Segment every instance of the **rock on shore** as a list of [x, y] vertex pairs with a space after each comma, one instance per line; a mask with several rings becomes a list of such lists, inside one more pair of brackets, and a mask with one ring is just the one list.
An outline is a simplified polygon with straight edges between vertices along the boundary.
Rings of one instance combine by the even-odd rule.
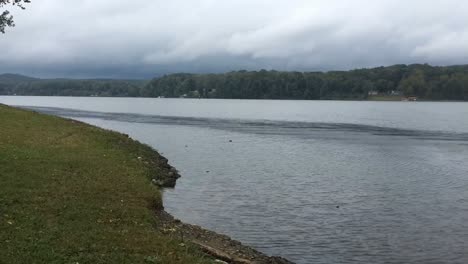
[[158, 175], [153, 176], [152, 183], [156, 185], [157, 186], [165, 188], [174, 188], [176, 184], [177, 179], [181, 177], [178, 171], [172, 166], [168, 163], [168, 159], [160, 155], [159, 154], [159, 159], [157, 160], [155, 165], [159, 168], [160, 172]]

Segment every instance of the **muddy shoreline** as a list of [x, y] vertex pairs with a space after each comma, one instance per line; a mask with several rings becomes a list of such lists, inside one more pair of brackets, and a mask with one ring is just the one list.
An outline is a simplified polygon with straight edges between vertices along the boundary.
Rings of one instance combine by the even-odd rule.
[[[161, 232], [180, 240], [184, 243], [191, 243], [207, 254], [217, 259], [222, 263], [249, 264], [293, 264], [293, 262], [281, 257], [269, 256], [241, 243], [241, 242], [232, 239], [228, 236], [224, 235], [208, 230], [196, 225], [187, 224], [175, 218], [162, 208], [156, 208], [155, 213], [157, 224], [156, 228]], [[158, 153], [159, 159], [151, 161], [159, 172], [152, 180], [152, 183], [161, 188], [174, 188], [177, 180], [181, 177], [177, 170], [167, 162], [169, 160]]]

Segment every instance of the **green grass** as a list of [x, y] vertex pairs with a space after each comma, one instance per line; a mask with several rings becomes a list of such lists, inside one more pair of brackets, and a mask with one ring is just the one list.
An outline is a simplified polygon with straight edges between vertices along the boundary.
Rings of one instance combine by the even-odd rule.
[[154, 208], [161, 207], [161, 195], [158, 189], [150, 183], [150, 176], [159, 173], [158, 168], [151, 165], [150, 160], [159, 157], [151, 148], [134, 141], [121, 134], [104, 130], [78, 122], [17, 109], [0, 105], [0, 263], [184, 263], [213, 263], [210, 259], [205, 258], [200, 251], [189, 246], [181, 246], [179, 241], [167, 237], [157, 232]]

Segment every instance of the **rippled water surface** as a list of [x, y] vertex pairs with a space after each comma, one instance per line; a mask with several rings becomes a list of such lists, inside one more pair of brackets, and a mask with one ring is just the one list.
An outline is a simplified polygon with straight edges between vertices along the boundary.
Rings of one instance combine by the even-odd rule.
[[174, 190], [167, 190], [164, 196], [166, 209], [182, 220], [227, 234], [269, 254], [280, 255], [299, 263], [468, 263], [468, 103], [293, 101], [206, 100], [170, 99], [19, 97], [0, 97], [0, 103], [25, 106], [42, 112], [75, 118], [100, 126], [124, 132], [162, 152], [181, 171], [182, 177]]

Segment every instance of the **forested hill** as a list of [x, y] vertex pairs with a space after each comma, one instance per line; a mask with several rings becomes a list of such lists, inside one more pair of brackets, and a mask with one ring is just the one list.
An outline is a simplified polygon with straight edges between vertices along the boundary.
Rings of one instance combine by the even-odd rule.
[[0, 75], [0, 95], [51, 95], [74, 96], [119, 96], [142, 97], [178, 97], [211, 98], [266, 99], [356, 99], [360, 100], [382, 98], [392, 98], [399, 100], [403, 97], [415, 97], [428, 100], [463, 100], [468, 101], [468, 65], [441, 67], [435, 67], [425, 64], [416, 64], [412, 65], [398, 65], [368, 69], [361, 69], [349, 71], [310, 72], [250, 71], [239, 71], [220, 74], [191, 74], [181, 73], [168, 75], [154, 79], [149, 82], [141, 81], [111, 80], [77, 80], [55, 79], [50, 80], [38, 79], [15, 75]]
[[109, 96], [132, 97], [139, 96], [141, 88], [146, 84], [146, 81], [136, 80], [119, 80], [97, 79], [80, 80], [78, 79], [43, 79], [33, 78], [25, 76], [13, 74], [0, 74], [0, 95], [29, 95], [52, 96]]
[[26, 82], [31, 81], [38, 80], [38, 79], [22, 75], [16, 74], [0, 74], [0, 84], [13, 84], [21, 82]]
[[185, 96], [189, 97], [216, 98], [269, 99], [367, 99], [369, 95], [394, 96], [412, 96], [430, 100], [468, 100], [468, 65], [461, 66], [435, 67], [420, 64], [416, 65], [399, 65], [369, 69], [362, 69], [349, 71], [319, 72], [301, 72], [255, 71], [251, 72], [241, 71], [222, 74], [174, 74], [154, 79], [142, 89], [141, 95], [147, 97], [176, 97]]

